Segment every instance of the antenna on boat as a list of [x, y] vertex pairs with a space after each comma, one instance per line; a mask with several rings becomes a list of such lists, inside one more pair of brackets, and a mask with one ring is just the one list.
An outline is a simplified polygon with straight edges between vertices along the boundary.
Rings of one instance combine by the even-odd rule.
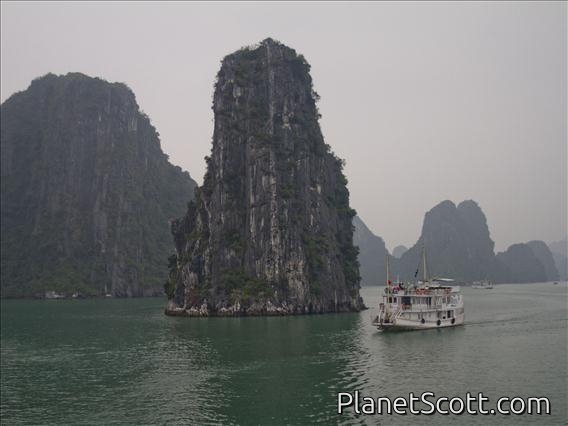
[[427, 269], [426, 252], [425, 245], [423, 245], [422, 251], [423, 269], [423, 282], [426, 283], [427, 281], [428, 273]]
[[385, 311], [387, 318], [390, 318], [390, 313], [391, 309], [390, 304], [392, 301], [392, 290], [390, 276], [390, 261], [388, 252], [387, 251], [386, 258], [386, 286], [387, 284], [386, 291], [387, 295], [385, 298], [385, 303], [386, 307]]
[[390, 275], [390, 262], [389, 255], [387, 252], [386, 257], [386, 283], [389, 288], [391, 284]]

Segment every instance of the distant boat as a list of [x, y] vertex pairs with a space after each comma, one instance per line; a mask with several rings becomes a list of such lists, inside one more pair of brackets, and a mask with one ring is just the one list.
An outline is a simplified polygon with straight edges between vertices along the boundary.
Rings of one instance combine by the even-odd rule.
[[555, 281], [553, 284], [554, 285], [558, 285], [558, 282]]
[[52, 300], [63, 299], [66, 297], [64, 294], [59, 294], [52, 290], [50, 291], [46, 291], [44, 297], [46, 299]]
[[451, 327], [462, 325], [465, 317], [464, 308], [464, 301], [459, 287], [440, 283], [454, 281], [449, 279], [440, 279], [436, 281], [428, 278], [426, 264], [426, 252], [423, 248], [422, 258], [423, 268], [423, 279], [415, 284], [391, 283], [389, 269], [389, 259], [387, 254], [387, 285], [381, 297], [382, 301], [379, 305], [379, 313], [372, 322], [381, 331], [394, 330], [414, 330]]
[[495, 287], [494, 286], [492, 282], [488, 280], [483, 280], [481, 281], [474, 281], [472, 287], [474, 289], [492, 289]]
[[107, 298], [112, 298], [113, 296], [112, 294], [108, 293], [107, 286], [105, 283], [104, 293], [104, 297]]

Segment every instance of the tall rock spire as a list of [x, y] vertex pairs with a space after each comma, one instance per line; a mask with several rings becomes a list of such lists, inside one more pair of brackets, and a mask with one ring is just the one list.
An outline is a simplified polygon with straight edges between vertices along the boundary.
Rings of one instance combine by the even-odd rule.
[[197, 188], [195, 202], [190, 203], [187, 215], [171, 224], [178, 256], [171, 259], [170, 280], [166, 288], [170, 301], [165, 313], [185, 315], [250, 315], [348, 311], [361, 309], [357, 250], [353, 245], [352, 217], [356, 214], [349, 206], [349, 195], [342, 170], [343, 162], [333, 155], [324, 141], [318, 122], [317, 95], [313, 90], [309, 64], [292, 49], [271, 39], [266, 39], [256, 46], [242, 49], [225, 57], [217, 77], [213, 105], [215, 123], [211, 156], [207, 158], [207, 170], [202, 188]]

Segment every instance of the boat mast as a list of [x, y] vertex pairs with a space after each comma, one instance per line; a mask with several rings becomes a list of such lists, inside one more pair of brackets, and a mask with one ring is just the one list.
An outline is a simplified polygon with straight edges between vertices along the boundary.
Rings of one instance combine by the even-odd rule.
[[390, 272], [390, 263], [389, 256], [387, 253], [386, 258], [386, 276], [387, 286], [391, 287]]
[[390, 277], [390, 266], [389, 255], [387, 252], [386, 257], [386, 279], [387, 291], [387, 295], [385, 298], [385, 308], [386, 317], [390, 319], [390, 314], [391, 308], [390, 304], [392, 301], [392, 291]]
[[428, 275], [427, 270], [426, 251], [425, 246], [423, 246], [422, 254], [423, 266], [423, 282], [426, 283], [427, 281], [427, 277]]

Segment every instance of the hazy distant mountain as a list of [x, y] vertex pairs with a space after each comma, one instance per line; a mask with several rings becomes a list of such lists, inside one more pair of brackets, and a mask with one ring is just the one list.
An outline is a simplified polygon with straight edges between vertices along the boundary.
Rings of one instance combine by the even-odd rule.
[[392, 254], [393, 257], [398, 259], [402, 257], [402, 256], [408, 249], [407, 247], [403, 245], [398, 245], [400, 246], [397, 246], [393, 249]]
[[[408, 250], [403, 246], [399, 246], [394, 249], [391, 263], [392, 277], [399, 277], [404, 280], [414, 280], [420, 262], [422, 247], [426, 246], [429, 277], [436, 276], [452, 278], [459, 281], [468, 282], [484, 279], [489, 279], [499, 283], [512, 282], [541, 282], [557, 280], [566, 276], [567, 248], [566, 241], [552, 243], [550, 251], [544, 242], [537, 240], [524, 244], [515, 244], [496, 256], [494, 252], [494, 243], [491, 239], [485, 215], [475, 201], [469, 200], [461, 202], [457, 207], [452, 201], [443, 201], [426, 213], [421, 234], [416, 244]], [[364, 285], [369, 285], [377, 282], [376, 275], [380, 276], [379, 284], [385, 275], [384, 262], [377, 262], [378, 258], [383, 259], [387, 252], [382, 239], [374, 235], [359, 218], [355, 217], [353, 222], [356, 230], [354, 236], [355, 244], [359, 246], [362, 281]], [[418, 278], [423, 277], [421, 264]]]
[[403, 254], [396, 264], [395, 272], [399, 274], [402, 279], [413, 279], [420, 260], [422, 247], [426, 246], [428, 263], [430, 275], [453, 278], [460, 281], [470, 281], [489, 278], [497, 268], [494, 255], [494, 243], [491, 239], [485, 216], [475, 201], [468, 200], [461, 203], [457, 206], [451, 201], [443, 201], [426, 213], [423, 224], [422, 233], [416, 244]]
[[355, 228], [353, 239], [353, 244], [359, 247], [359, 253], [358, 258], [360, 265], [361, 285], [366, 286], [384, 284], [386, 280], [386, 256], [388, 252], [382, 238], [373, 234], [360, 217], [355, 216], [352, 221]]
[[547, 281], [547, 276], [545, 268], [528, 244], [521, 243], [512, 245], [504, 252], [498, 253], [496, 257], [499, 262], [506, 266], [510, 274], [508, 279], [503, 279], [497, 280], [518, 283], [541, 282]]
[[546, 276], [546, 281], [555, 281], [559, 279], [559, 274], [557, 269], [555, 263], [553, 256], [549, 248], [543, 241], [539, 240], [534, 240], [527, 243], [527, 244], [532, 250], [534, 254], [543, 266], [545, 270]]
[[548, 246], [553, 253], [555, 252], [568, 256], [568, 238], [563, 238], [565, 239], [549, 243]]
[[1, 288], [3, 297], [27, 296], [51, 290], [70, 293], [76, 291], [100, 296], [105, 290], [117, 296], [137, 296], [163, 293], [163, 285], [168, 275], [167, 258], [174, 251], [168, 220], [184, 213], [188, 201], [193, 198], [194, 183], [188, 173], [169, 163], [167, 155], [162, 152], [158, 135], [147, 116], [141, 112], [132, 91], [125, 84], [108, 82], [77, 73], [71, 73], [64, 76], [49, 74], [33, 81], [27, 90], [14, 94], [1, 105]]
[[564, 280], [568, 280], [568, 240], [566, 237], [565, 239], [547, 244], [550, 249], [557, 269], [559, 274], [559, 279]]

